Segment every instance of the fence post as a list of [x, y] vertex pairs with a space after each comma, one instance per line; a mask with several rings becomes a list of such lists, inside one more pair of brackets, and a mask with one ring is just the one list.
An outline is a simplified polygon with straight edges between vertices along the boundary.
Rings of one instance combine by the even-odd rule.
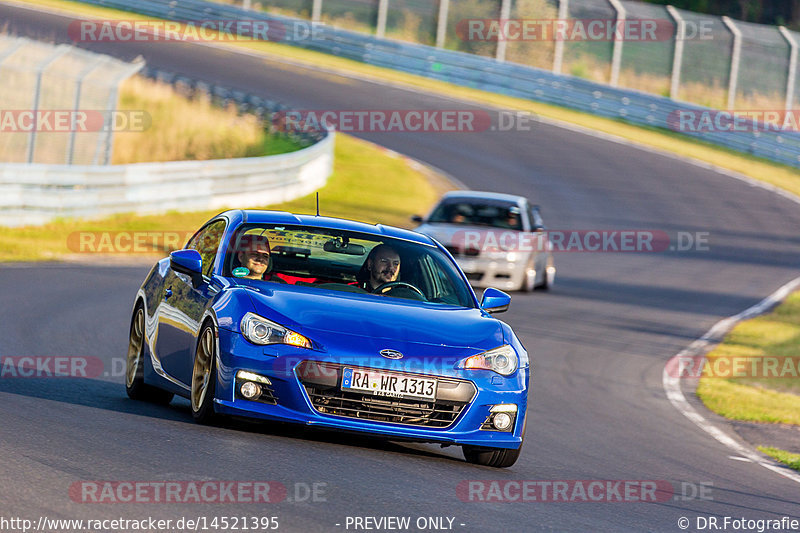
[[[552, 71], [556, 74], [561, 74], [562, 70], [564, 50], [565, 45], [564, 40], [560, 39], [556, 35], [554, 54], [554, 59]], [[568, 0], [559, 0], [559, 6], [556, 24], [562, 24], [568, 17]]]
[[0, 67], [2, 64], [8, 57], [12, 55], [20, 48], [21, 48], [24, 42], [23, 40], [18, 38], [15, 41], [13, 45], [12, 45], [6, 50], [0, 54]]
[[723, 16], [722, 20], [725, 25], [731, 32], [733, 36], [733, 49], [732, 53], [729, 78], [728, 97], [727, 106], [729, 110], [734, 108], [738, 79], [739, 66], [741, 53], [741, 40], [742, 36], [741, 32], [732, 20], [728, 16]]
[[322, 4], [322, 0], [313, 0], [311, 18], [312, 22], [320, 22], [321, 18]]
[[449, 0], [439, 0], [439, 7], [437, 21], [436, 48], [444, 48], [446, 39], [447, 24], [449, 5]]
[[[91, 63], [84, 68], [76, 77], [75, 91], [75, 95], [73, 103], [73, 111], [77, 112], [79, 108], [83, 81], [88, 75], [101, 66], [109, 62], [110, 57], [105, 56], [101, 56], [96, 63]], [[76, 116], [77, 113], [73, 113], [71, 125], [70, 134], [68, 141], [67, 152], [66, 156], [68, 165], [72, 165], [74, 161], [74, 153], [75, 139], [77, 131]]]
[[496, 52], [496, 61], [505, 62], [507, 43], [507, 29], [508, 21], [510, 17], [511, 0], [501, 0], [501, 5], [499, 21], [499, 31]]
[[[610, 82], [608, 83], [613, 87], [617, 87], [619, 82], [619, 78], [622, 55], [623, 41], [618, 30], [614, 34], [612, 58]], [[611, 5], [616, 11], [615, 30], [620, 27], [620, 23], [624, 26], [626, 18], [626, 12], [619, 0], [608, 0]]]
[[[137, 72], [146, 65], [144, 61], [131, 64], [126, 68], [122, 69], [120, 73], [111, 81], [111, 88], [106, 107], [107, 118], [104, 122], [106, 133], [106, 137], [105, 148], [103, 156], [103, 165], [109, 165], [111, 157], [113, 142], [113, 125], [110, 121], [111, 117], [111, 111], [115, 110], [119, 86], [123, 81]], [[98, 139], [97, 149], [92, 164], [96, 164], [101, 143], [102, 135]]]
[[667, 5], [666, 9], [676, 24], [675, 44], [673, 52], [673, 57], [669, 96], [672, 99], [677, 99], [679, 91], [684, 46], [684, 42], [686, 31], [685, 22], [676, 9], [671, 5]]
[[379, 0], [377, 21], [376, 32], [376, 36], [380, 38], [384, 38], [386, 26], [388, 6], [389, 0]]
[[782, 26], [779, 26], [779, 30], [781, 34], [790, 46], [789, 68], [788, 69], [786, 93], [785, 108], [787, 111], [791, 110], [794, 99], [794, 88], [796, 76], [796, 72], [798, 51], [798, 45], [786, 27]]
[[50, 64], [68, 52], [71, 48], [65, 45], [61, 45], [57, 49], [34, 68], [36, 75], [36, 79], [33, 100], [33, 124], [29, 135], [27, 151], [27, 162], [32, 164], [34, 155], [36, 134], [38, 127], [38, 112], [41, 89], [41, 83], [44, 71]]

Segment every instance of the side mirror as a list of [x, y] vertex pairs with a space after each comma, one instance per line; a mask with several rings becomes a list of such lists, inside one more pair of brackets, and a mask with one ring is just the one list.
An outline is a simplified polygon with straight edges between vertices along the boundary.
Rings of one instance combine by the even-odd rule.
[[170, 253], [170, 266], [173, 271], [185, 274], [191, 276], [193, 284], [196, 286], [202, 281], [202, 258], [198, 251], [193, 249], [183, 249]]
[[484, 292], [481, 301], [481, 306], [487, 313], [498, 313], [507, 311], [511, 300], [511, 296], [495, 288], [487, 288]]
[[411, 221], [417, 223], [423, 223], [423, 217], [419, 215], [412, 215], [411, 217]]

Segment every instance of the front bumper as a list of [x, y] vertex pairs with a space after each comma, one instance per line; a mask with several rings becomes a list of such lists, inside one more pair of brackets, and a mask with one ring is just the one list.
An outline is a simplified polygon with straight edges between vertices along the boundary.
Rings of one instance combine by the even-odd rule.
[[[448, 444], [484, 446], [514, 449], [520, 447], [527, 403], [528, 368], [524, 368], [507, 378], [490, 371], [454, 369], [452, 362], [426, 367], [408, 364], [414, 361], [389, 361], [378, 356], [372, 365], [365, 365], [362, 358], [353, 364], [345, 358], [335, 357], [325, 353], [286, 346], [261, 347], [250, 344], [237, 333], [221, 331], [215, 408], [219, 413], [260, 419], [282, 421], [345, 431], [363, 432], [388, 438]], [[335, 403], [333, 407], [345, 405], [349, 408], [364, 404], [350, 392], [344, 393], [341, 388], [341, 373], [335, 372], [345, 367], [357, 366], [426, 377], [436, 377], [440, 384], [435, 407], [423, 401], [392, 399], [362, 394], [368, 402], [365, 415], [339, 408], [330, 408], [332, 398], [347, 396], [345, 404]], [[252, 401], [243, 398], [236, 388], [236, 374], [241, 369], [267, 377], [271, 383], [269, 390], [275, 402]], [[498, 404], [517, 404], [517, 414], [511, 431], [503, 432], [482, 428], [490, 415], [491, 407]], [[327, 368], [328, 372], [315, 372], [309, 365]], [[444, 418], [436, 410], [441, 408], [448, 412]]]
[[477, 257], [459, 257], [455, 259], [472, 286], [483, 288], [492, 287], [503, 290], [512, 291], [519, 289], [524, 285], [526, 262], [522, 260], [511, 261], [505, 260], [499, 260]]

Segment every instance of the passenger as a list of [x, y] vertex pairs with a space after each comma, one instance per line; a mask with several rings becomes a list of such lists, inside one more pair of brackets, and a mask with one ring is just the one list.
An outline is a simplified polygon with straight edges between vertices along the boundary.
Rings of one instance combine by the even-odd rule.
[[450, 222], [456, 224], [462, 224], [466, 222], [466, 218], [462, 212], [455, 210], [457, 211], [453, 211], [450, 218]]
[[269, 241], [264, 235], [246, 234], [240, 238], [237, 257], [241, 265], [249, 271], [245, 276], [239, 276], [246, 279], [274, 281], [283, 281], [271, 273], [272, 267], [271, 251]]
[[394, 248], [386, 244], [379, 244], [371, 250], [357, 277], [357, 285], [368, 292], [372, 292], [379, 287], [390, 282], [397, 281], [399, 276], [401, 263], [400, 256]]

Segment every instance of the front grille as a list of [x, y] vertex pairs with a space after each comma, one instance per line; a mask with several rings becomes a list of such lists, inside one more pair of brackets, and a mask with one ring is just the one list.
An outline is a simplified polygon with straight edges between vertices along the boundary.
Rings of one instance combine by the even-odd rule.
[[481, 272], [466, 272], [465, 274], [468, 280], [473, 281], [480, 281], [483, 277], [484, 274]]
[[[298, 366], [298, 375], [315, 410], [322, 414], [374, 421], [437, 428], [446, 428], [452, 425], [477, 392], [473, 384], [465, 381], [439, 379], [439, 392], [435, 401], [394, 398], [341, 390], [341, 366], [328, 363], [316, 363], [307, 361]], [[323, 368], [321, 375], [318, 368]]]
[[347, 392], [334, 389], [323, 389], [319, 387], [304, 385], [315, 410], [321, 413], [375, 421], [441, 428], [446, 428], [454, 422], [466, 404], [460, 403], [429, 402], [391, 398]]

